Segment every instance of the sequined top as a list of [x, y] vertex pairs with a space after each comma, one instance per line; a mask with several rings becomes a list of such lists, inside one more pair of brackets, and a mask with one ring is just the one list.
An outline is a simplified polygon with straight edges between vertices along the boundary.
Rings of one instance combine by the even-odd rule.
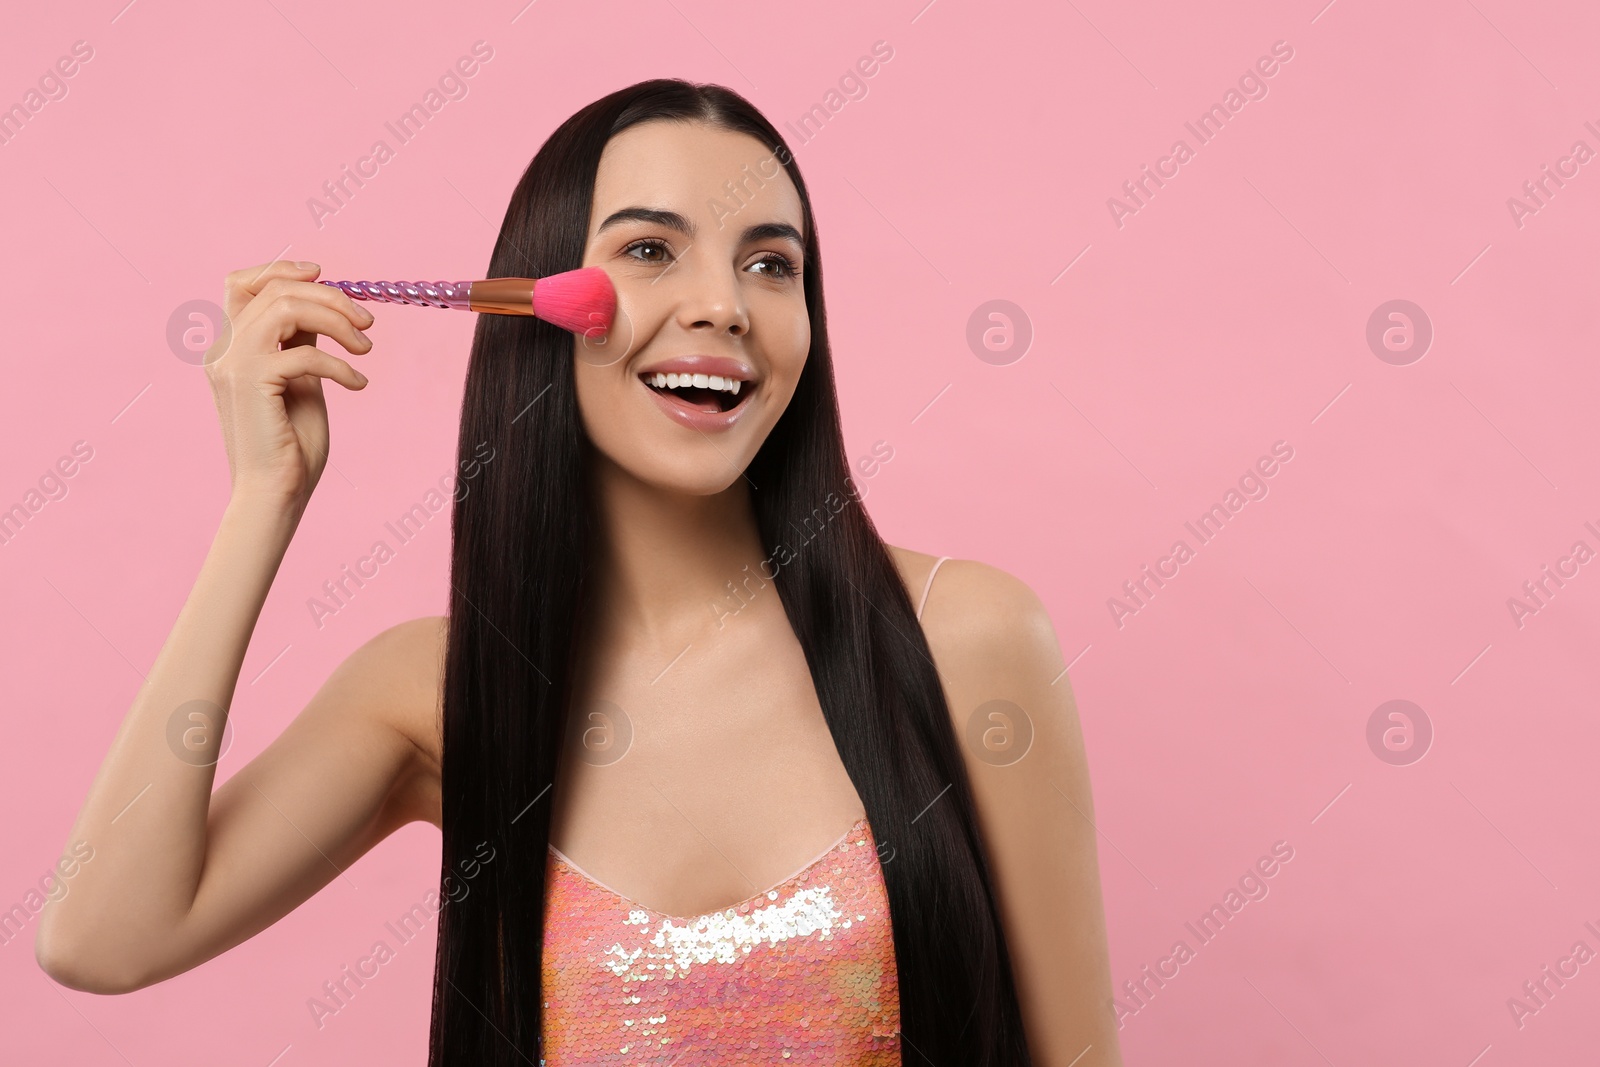
[[877, 848], [866, 817], [861, 818], [829, 849], [787, 880], [736, 905], [690, 919], [670, 916], [638, 904], [589, 876], [552, 845], [548, 856], [540, 1067], [612, 1064], [702, 1066], [720, 1064], [900, 1065], [898, 982], [887, 898]]

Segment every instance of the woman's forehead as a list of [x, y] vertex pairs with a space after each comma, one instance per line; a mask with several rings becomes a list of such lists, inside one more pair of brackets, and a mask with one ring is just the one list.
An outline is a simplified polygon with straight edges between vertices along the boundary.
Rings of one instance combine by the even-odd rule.
[[801, 229], [802, 217], [799, 195], [776, 154], [751, 135], [698, 123], [654, 121], [634, 126], [614, 136], [603, 151], [597, 173], [591, 231], [615, 210], [637, 206], [673, 210], [689, 216], [716, 218], [727, 214], [730, 207], [759, 211], [765, 220], [785, 221]]

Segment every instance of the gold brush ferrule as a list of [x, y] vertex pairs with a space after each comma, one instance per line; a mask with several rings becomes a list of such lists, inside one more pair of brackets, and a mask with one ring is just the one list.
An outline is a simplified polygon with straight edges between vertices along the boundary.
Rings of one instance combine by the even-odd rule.
[[529, 316], [533, 315], [533, 294], [536, 280], [528, 278], [492, 278], [471, 282], [468, 295], [469, 306], [472, 311]]

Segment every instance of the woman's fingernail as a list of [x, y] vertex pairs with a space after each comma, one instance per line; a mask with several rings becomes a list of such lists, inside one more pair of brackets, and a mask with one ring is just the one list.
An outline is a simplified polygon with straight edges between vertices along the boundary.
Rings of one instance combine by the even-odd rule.
[[306, 271], [318, 269], [319, 264], [308, 261], [296, 261], [295, 266], [301, 270]]

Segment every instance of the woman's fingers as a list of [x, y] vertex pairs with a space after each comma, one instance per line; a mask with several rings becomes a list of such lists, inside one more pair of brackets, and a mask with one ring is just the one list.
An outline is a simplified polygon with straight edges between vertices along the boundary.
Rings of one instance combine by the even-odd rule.
[[363, 389], [369, 380], [345, 360], [310, 346], [301, 346], [283, 350], [274, 357], [268, 357], [268, 366], [283, 381], [306, 375], [311, 375], [336, 381], [350, 390]]
[[227, 316], [236, 324], [251, 306], [263, 302], [269, 303], [287, 294], [295, 294], [341, 311], [356, 328], [365, 328], [375, 321], [372, 313], [336, 286], [326, 285], [313, 281], [321, 269], [314, 264], [301, 265], [288, 261], [275, 261], [258, 267], [234, 271], [227, 275], [224, 286]]
[[286, 507], [303, 508], [320, 478], [327, 459], [330, 435], [321, 379], [333, 380], [350, 390], [364, 389], [367, 378], [345, 361], [315, 347], [320, 335], [331, 337], [351, 353], [366, 354], [373, 346], [362, 330], [373, 323], [373, 316], [338, 288], [316, 283], [317, 265], [278, 261], [229, 273], [224, 284], [230, 330], [205, 363], [219, 414], [236, 494], [254, 494]]
[[225, 311], [230, 321], [235, 320], [248, 304], [268, 282], [278, 278], [305, 281], [314, 280], [320, 271], [319, 265], [312, 263], [300, 264], [293, 261], [276, 260], [271, 262], [229, 272], [224, 279]]
[[[307, 342], [294, 340], [297, 334], [313, 335], [310, 343], [315, 344], [315, 334], [331, 337], [347, 350], [355, 354], [365, 354], [373, 347], [370, 338], [353, 325], [345, 311], [295, 291], [277, 297], [258, 309], [254, 303], [237, 325], [236, 336], [250, 337], [253, 342], [250, 351], [268, 344], [295, 347]], [[268, 299], [268, 293], [264, 292], [256, 303]]]

